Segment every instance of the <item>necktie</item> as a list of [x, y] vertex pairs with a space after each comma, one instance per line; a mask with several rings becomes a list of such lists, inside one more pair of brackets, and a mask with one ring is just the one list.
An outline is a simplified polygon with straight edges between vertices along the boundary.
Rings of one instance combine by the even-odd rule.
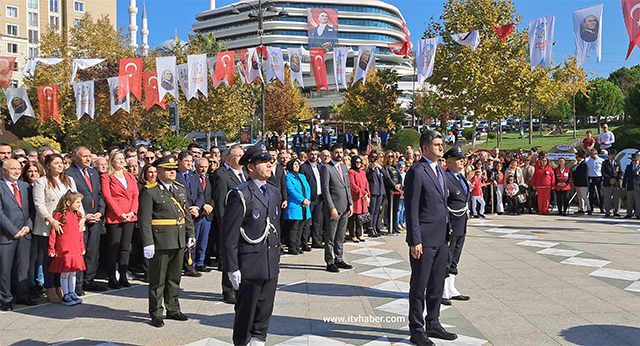
[[242, 183], [245, 182], [244, 176], [242, 172], [239, 172], [238, 174], [240, 182]]
[[190, 184], [189, 179], [188, 173], [183, 173], [183, 176], [186, 182], [187, 187], [189, 187]]
[[84, 178], [89, 188], [90, 192], [93, 192], [91, 181], [87, 171], [87, 168], [86, 168], [82, 170]]
[[344, 184], [344, 179], [342, 171], [340, 165], [340, 163], [338, 163], [337, 162], [336, 167], [339, 173], [340, 177]]
[[436, 166], [436, 170], [438, 178], [442, 191], [443, 196], [445, 195], [444, 186], [444, 181], [439, 169]]
[[201, 176], [200, 178], [202, 183], [202, 187], [204, 191], [206, 188], [205, 176]]
[[16, 182], [13, 182], [12, 184], [14, 192], [14, 195], [18, 204], [19, 204], [20, 208], [22, 208], [22, 202], [21, 195]]
[[457, 174], [458, 178], [462, 185], [466, 195], [467, 193], [468, 195], [468, 191], [465, 181], [463, 179], [462, 174]]
[[269, 197], [268, 199], [268, 194], [267, 190], [266, 185], [262, 185], [260, 188], [268, 203]]

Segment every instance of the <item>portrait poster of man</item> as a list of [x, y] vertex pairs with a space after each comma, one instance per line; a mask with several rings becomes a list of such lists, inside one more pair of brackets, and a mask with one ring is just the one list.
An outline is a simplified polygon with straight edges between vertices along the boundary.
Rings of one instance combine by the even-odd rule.
[[156, 58], [157, 76], [159, 82], [158, 85], [158, 92], [159, 96], [158, 99], [162, 100], [167, 93], [171, 94], [177, 101], [178, 97], [178, 94], [176, 72], [176, 56], [168, 56], [166, 57], [160, 57]]
[[106, 79], [109, 85], [111, 97], [110, 98], [111, 114], [114, 114], [118, 109], [122, 109], [128, 113], [130, 112], [129, 85], [129, 79], [125, 76], [118, 76]]
[[14, 123], [20, 118], [24, 116], [34, 117], [35, 115], [25, 88], [10, 88], [5, 91], [6, 100], [9, 112]]
[[601, 58], [601, 47], [602, 19], [603, 5], [600, 4], [580, 9], [574, 10], [573, 13], [574, 35], [576, 47], [576, 60], [579, 68], [586, 60], [588, 52], [592, 50], [596, 52], [597, 56], [597, 62], [599, 62]]
[[336, 11], [328, 8], [307, 8], [307, 14], [308, 34], [309, 48], [322, 48], [326, 51], [332, 51], [338, 44], [338, 17]]

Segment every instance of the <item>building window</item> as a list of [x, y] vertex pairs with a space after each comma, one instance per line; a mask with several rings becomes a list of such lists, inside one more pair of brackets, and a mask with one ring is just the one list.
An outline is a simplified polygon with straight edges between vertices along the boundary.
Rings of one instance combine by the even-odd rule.
[[31, 9], [37, 9], [38, 7], [38, 0], [28, 0], [28, 8]]
[[14, 64], [14, 70], [16, 73], [19, 69], [18, 65], [18, 61], [15, 61]]
[[74, 4], [74, 8], [76, 12], [80, 12], [84, 13], [84, 5], [86, 5], [82, 2], [75, 1]]
[[16, 7], [7, 6], [6, 11], [6, 16], [10, 18], [18, 18], [18, 8]]
[[28, 15], [28, 25], [31, 26], [38, 26], [38, 15], [37, 13], [29, 12]]
[[18, 80], [11, 80], [10, 86], [13, 88], [17, 88], [18, 86]]
[[55, 16], [50, 16], [50, 18], [49, 23], [52, 28], [57, 29], [59, 28], [59, 17]]
[[30, 44], [38, 44], [39, 42], [39, 32], [36, 30], [28, 30], [28, 39]]
[[34, 58], [38, 57], [39, 52], [38, 49], [39, 48], [29, 48], [29, 58]]
[[18, 45], [14, 43], [7, 43], [7, 51], [8, 53], [12, 53], [17, 54], [18, 52]]
[[18, 26], [16, 25], [7, 25], [7, 35], [14, 36], [18, 36]]
[[50, 0], [49, 12], [55, 13], [59, 13], [59, 0]]
[[76, 27], [80, 25], [82, 21], [81, 19], [77, 18], [75, 18], [74, 23]]

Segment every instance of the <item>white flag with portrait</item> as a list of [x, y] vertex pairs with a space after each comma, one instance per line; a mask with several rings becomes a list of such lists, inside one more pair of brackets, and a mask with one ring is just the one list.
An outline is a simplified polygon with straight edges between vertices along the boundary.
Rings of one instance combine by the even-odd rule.
[[554, 33], [555, 21], [556, 15], [529, 20], [529, 32], [530, 54], [531, 71], [533, 71], [538, 64], [543, 61], [546, 66], [549, 67], [551, 63], [552, 50]]
[[596, 52], [597, 58], [597, 62], [600, 62], [601, 58], [602, 15], [603, 11], [603, 4], [601, 4], [579, 9], [573, 11], [574, 35], [576, 47], [576, 52], [575, 52], [577, 67], [581, 67], [586, 59], [588, 53], [592, 50]]
[[261, 67], [261, 57], [258, 53], [257, 48], [248, 48], [249, 58], [249, 71], [248, 73], [249, 83], [252, 83], [258, 76], [262, 81], [263, 79]]
[[206, 54], [200, 54], [196, 55], [190, 55], [187, 57], [188, 71], [188, 76], [189, 94], [194, 96], [198, 99], [198, 90], [206, 97], [208, 96], [207, 77], [207, 58]]
[[362, 83], [365, 84], [367, 75], [369, 70], [375, 59], [374, 56], [375, 49], [376, 47], [372, 45], [366, 46], [360, 46], [358, 50], [359, 53], [357, 65], [355, 67], [355, 73], [352, 85], [356, 83], [358, 80], [363, 79]]
[[23, 76], [27, 73], [34, 77], [36, 66], [39, 64], [43, 66], [48, 66], [55, 65], [63, 61], [65, 59], [57, 58], [30, 58], [27, 62], [22, 72]]
[[159, 100], [162, 100], [167, 93], [171, 94], [174, 98], [174, 99], [178, 100], [178, 83], [176, 73], [176, 56], [167, 56], [165, 57], [160, 57], [156, 58], [156, 63], [157, 71]]
[[176, 70], [179, 84], [187, 101], [191, 100], [193, 97], [198, 98], [197, 92], [194, 94], [191, 93], [189, 78], [188, 64], [186, 62], [185, 64], [177, 65]]
[[267, 47], [267, 80], [270, 81], [276, 76], [281, 82], [284, 86], [285, 81], [283, 56], [281, 48], [277, 47]]
[[346, 65], [349, 47], [335, 47], [334, 50], [334, 75], [337, 89], [335, 90], [340, 90], [340, 83], [344, 89], [347, 89]]
[[27, 93], [26, 88], [9, 88], [5, 90], [5, 94], [10, 115], [14, 124], [23, 116], [35, 117], [35, 115]]
[[416, 57], [418, 84], [422, 85], [424, 81], [432, 75], [434, 67], [435, 56], [438, 43], [438, 37], [427, 39], [423, 39], [418, 41]]
[[77, 121], [85, 114], [89, 115], [92, 120], [94, 118], [95, 110], [94, 87], [94, 81], [85, 81], [87, 82], [75, 83], [73, 85], [76, 102], [76, 107]]
[[475, 31], [451, 35], [452, 39], [459, 44], [472, 47], [472, 53], [477, 48], [480, 42], [480, 38], [479, 31], [477, 30]]
[[[129, 84], [129, 80], [128, 76], [122, 76], [118, 77], [112, 77], [107, 79], [109, 85], [110, 93], [110, 98], [111, 114], [114, 114], [118, 109], [122, 109], [128, 113], [130, 113], [130, 101]], [[119, 92], [119, 90], [124, 90], [124, 92]]]
[[291, 75], [291, 85], [295, 88], [295, 81], [299, 81], [298, 82], [301, 88], [304, 88], [302, 69], [302, 57], [303, 57], [301, 48], [288, 48], [289, 67]]

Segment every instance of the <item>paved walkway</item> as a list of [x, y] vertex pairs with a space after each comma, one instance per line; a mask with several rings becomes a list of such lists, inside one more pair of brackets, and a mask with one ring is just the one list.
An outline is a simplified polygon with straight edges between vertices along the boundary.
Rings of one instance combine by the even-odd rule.
[[[597, 216], [567, 217], [524, 215], [518, 217], [496, 216], [471, 221], [456, 284], [461, 292], [472, 297], [468, 302], [454, 302], [453, 307], [442, 307], [441, 321], [448, 330], [458, 334], [459, 338], [452, 342], [434, 341], [441, 345], [639, 345], [640, 340], [640, 224], [637, 220], [603, 219]], [[324, 271], [323, 251], [315, 249], [303, 255], [282, 257], [279, 286], [267, 345], [362, 345], [373, 346], [408, 345], [408, 284], [410, 272], [407, 246], [402, 235], [371, 239], [364, 243], [345, 245], [347, 259], [355, 268], [335, 274]], [[34, 307], [20, 307], [12, 312], [0, 313], [0, 345], [189, 345], [230, 345], [233, 320], [233, 307], [222, 302], [219, 272], [210, 272], [199, 278], [183, 277], [181, 303], [183, 312], [191, 318], [188, 322], [166, 321], [165, 327], [157, 329], [148, 325], [146, 285], [137, 282], [130, 288], [85, 295], [83, 304], [71, 307], [45, 303]]]

